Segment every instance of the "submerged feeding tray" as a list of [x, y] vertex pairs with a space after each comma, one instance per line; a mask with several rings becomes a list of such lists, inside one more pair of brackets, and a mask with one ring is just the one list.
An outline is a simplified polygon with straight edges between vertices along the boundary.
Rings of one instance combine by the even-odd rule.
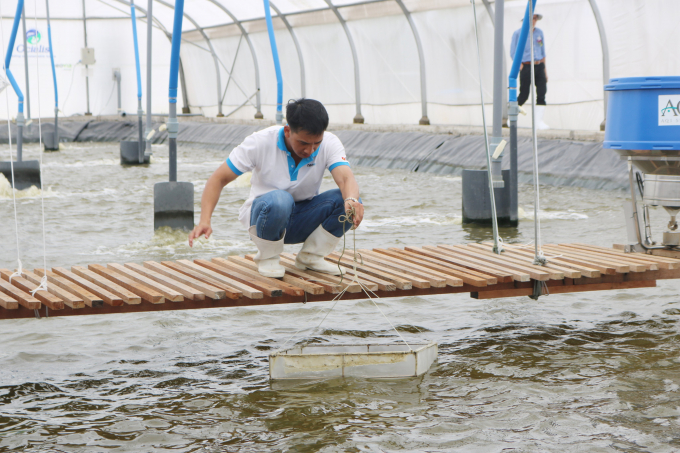
[[121, 165], [140, 165], [149, 164], [151, 154], [145, 152], [146, 142], [142, 141], [143, 162], [139, 161], [139, 141], [128, 141], [124, 140], [120, 142], [120, 153]]
[[[15, 161], [11, 163], [7, 161], [0, 162], [0, 173], [4, 175], [8, 181], [12, 184], [14, 189], [23, 190], [35, 186], [40, 189], [41, 187], [40, 162], [37, 160], [29, 160], [25, 161]], [[12, 169], [14, 173], [14, 178], [12, 178]]]
[[317, 344], [295, 347], [274, 353], [269, 356], [270, 379], [274, 380], [283, 379], [310, 379], [340, 377], [372, 377], [379, 378], [420, 376], [426, 372], [437, 358], [438, 350], [436, 341], [428, 343], [410, 344], [411, 348], [402, 343], [353, 345], [347, 344]]

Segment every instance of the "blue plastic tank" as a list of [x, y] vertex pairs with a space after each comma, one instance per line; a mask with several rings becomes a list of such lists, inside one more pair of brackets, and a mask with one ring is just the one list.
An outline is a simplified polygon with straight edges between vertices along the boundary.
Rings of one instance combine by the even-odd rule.
[[604, 88], [609, 92], [604, 147], [619, 150], [650, 150], [669, 151], [680, 150], [680, 76], [669, 76], [665, 77], [641, 77], [613, 78]]

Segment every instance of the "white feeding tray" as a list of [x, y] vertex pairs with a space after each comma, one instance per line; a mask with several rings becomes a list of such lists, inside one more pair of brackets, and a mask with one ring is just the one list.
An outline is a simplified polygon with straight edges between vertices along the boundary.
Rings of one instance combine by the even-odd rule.
[[438, 351], [437, 342], [411, 344], [411, 350], [403, 343], [353, 345], [343, 344], [316, 344], [296, 347], [276, 352], [269, 356], [270, 379], [274, 380], [283, 379], [311, 379], [352, 376], [357, 377], [414, 377], [424, 374], [437, 358]]

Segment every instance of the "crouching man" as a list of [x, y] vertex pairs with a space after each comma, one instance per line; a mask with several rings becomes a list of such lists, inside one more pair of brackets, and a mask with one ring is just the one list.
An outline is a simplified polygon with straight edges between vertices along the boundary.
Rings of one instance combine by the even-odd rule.
[[[274, 126], [252, 134], [233, 150], [227, 160], [209, 177], [202, 197], [200, 222], [189, 235], [189, 245], [203, 234], [207, 239], [212, 234], [211, 217], [224, 187], [243, 173], [252, 171], [250, 197], [239, 210], [239, 220], [247, 229], [258, 250], [255, 259], [260, 275], [277, 278], [283, 277], [285, 269], [278, 261], [285, 244], [304, 243], [295, 261], [295, 267], [337, 275], [339, 271], [337, 266], [325, 261], [324, 257], [332, 252], [342, 236], [353, 225], [339, 221], [339, 217], [354, 208], [353, 226], [358, 226], [363, 218], [364, 210], [359, 198], [359, 188], [345, 155], [344, 147], [336, 136], [325, 131], [329, 122], [328, 113], [320, 102], [308, 98], [288, 102], [286, 109], [287, 127]], [[318, 193], [326, 168], [330, 172], [339, 189]]]

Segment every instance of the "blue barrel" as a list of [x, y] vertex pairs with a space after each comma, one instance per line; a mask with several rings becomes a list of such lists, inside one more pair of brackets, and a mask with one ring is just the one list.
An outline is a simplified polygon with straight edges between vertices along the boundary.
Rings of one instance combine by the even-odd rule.
[[631, 150], [680, 150], [680, 77], [676, 76], [666, 77], [643, 77], [613, 78], [604, 88], [609, 92], [604, 148]]

